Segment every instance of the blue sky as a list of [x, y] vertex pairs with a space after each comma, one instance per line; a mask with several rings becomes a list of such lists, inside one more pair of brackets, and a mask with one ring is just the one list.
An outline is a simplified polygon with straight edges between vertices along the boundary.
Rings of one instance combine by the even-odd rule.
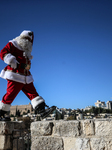
[[[61, 108], [70, 108], [75, 109], [80, 108], [84, 108], [89, 105], [93, 105], [98, 100], [105, 101], [112, 100], [112, 0], [35, 0], [5, 0], [0, 2], [0, 49], [2, 49], [9, 41], [17, 36], [24, 30], [30, 30], [34, 31], [34, 42], [32, 54], [34, 58], [32, 61], [31, 72], [34, 78], [34, 84], [39, 94], [46, 100], [46, 104], [50, 106], [55, 105]], [[16, 105], [27, 104], [31, 101], [23, 94], [25, 93], [20, 92], [11, 105]], [[0, 79], [0, 100], [6, 92], [7, 81], [1, 78]], [[6, 65], [1, 59], [0, 62], [0, 70], [2, 70]]]

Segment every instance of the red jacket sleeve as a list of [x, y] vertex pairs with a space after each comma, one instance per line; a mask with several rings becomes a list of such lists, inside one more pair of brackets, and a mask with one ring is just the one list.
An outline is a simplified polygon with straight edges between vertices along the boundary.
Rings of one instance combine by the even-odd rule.
[[6, 54], [11, 53], [13, 53], [14, 47], [12, 43], [10, 42], [1, 50], [0, 54], [0, 58], [3, 60]]

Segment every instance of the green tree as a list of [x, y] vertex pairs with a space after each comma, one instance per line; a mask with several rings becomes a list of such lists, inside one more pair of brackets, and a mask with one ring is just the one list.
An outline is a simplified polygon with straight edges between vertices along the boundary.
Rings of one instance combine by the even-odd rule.
[[20, 112], [21, 111], [17, 110], [17, 106], [16, 108], [16, 116], [19, 117], [20, 117]]
[[24, 112], [23, 111], [23, 115], [26, 115], [28, 113]]
[[59, 112], [55, 111], [55, 120], [58, 120], [58, 113]]
[[30, 110], [28, 109], [27, 113], [30, 113]]
[[76, 120], [76, 117], [73, 115], [72, 115], [68, 117], [67, 120]]
[[90, 113], [94, 113], [95, 115], [96, 116], [101, 113], [112, 113], [112, 110], [108, 109], [106, 109], [99, 107], [94, 107], [94, 105], [91, 109], [87, 110], [86, 109], [84, 113], [87, 113], [85, 114]]

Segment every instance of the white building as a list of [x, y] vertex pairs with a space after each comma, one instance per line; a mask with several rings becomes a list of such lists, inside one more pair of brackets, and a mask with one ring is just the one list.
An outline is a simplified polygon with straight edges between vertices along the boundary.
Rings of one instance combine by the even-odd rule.
[[107, 109], [111, 109], [112, 111], [112, 101], [107, 101]]
[[89, 110], [93, 107], [92, 106], [88, 106], [83, 109], [85, 110]]
[[98, 100], [97, 101], [95, 104], [96, 107], [101, 107], [106, 109], [107, 108], [105, 102], [100, 102], [102, 101]]

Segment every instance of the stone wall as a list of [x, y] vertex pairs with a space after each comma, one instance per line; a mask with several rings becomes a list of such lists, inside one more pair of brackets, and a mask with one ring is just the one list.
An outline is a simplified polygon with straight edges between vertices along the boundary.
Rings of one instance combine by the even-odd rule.
[[110, 119], [101, 119], [99, 120], [95, 119], [97, 120], [83, 120], [77, 121], [79, 120], [73, 121], [45, 121], [33, 122], [31, 125], [31, 137], [32, 143], [31, 150], [112, 150], [112, 120]]
[[[24, 123], [20, 122], [1, 122], [0, 120], [0, 150], [17, 150], [17, 144], [18, 146], [18, 150], [23, 150], [23, 148], [22, 139], [20, 139], [17, 141], [16, 137], [20, 136], [19, 135], [18, 131], [15, 130], [22, 130], [20, 129], [24, 130], [25, 128], [25, 127]], [[18, 145], [17, 143], [18, 141]]]
[[[61, 121], [44, 121], [32, 122], [31, 127], [31, 150], [112, 150], [112, 119], [103, 119], [101, 120], [91, 120]], [[17, 141], [16, 137], [20, 136], [19, 135], [18, 131], [15, 130], [17, 129], [22, 130], [26, 129], [24, 123], [20, 122], [0, 122], [0, 150], [17, 150]], [[21, 137], [18, 141], [18, 150], [24, 150], [23, 145]]]

